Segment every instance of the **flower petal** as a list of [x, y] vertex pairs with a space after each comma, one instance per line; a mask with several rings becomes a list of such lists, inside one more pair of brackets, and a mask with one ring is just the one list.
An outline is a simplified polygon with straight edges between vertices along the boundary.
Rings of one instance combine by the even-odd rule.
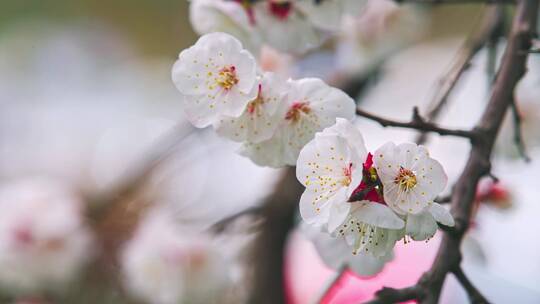
[[406, 234], [411, 235], [412, 239], [418, 241], [425, 240], [432, 237], [435, 233], [438, 227], [436, 222], [430, 212], [423, 212], [418, 214], [410, 214], [407, 216], [406, 227]]
[[440, 204], [434, 202], [433, 201], [428, 208], [428, 210], [437, 222], [438, 222], [446, 226], [452, 227], [456, 224], [452, 216], [448, 210]]
[[367, 201], [349, 203], [353, 205], [351, 213], [351, 217], [355, 218], [357, 221], [366, 223], [375, 226], [383, 228], [392, 229], [399, 229], [403, 228], [405, 224], [403, 220], [396, 215], [391, 209], [383, 204]]

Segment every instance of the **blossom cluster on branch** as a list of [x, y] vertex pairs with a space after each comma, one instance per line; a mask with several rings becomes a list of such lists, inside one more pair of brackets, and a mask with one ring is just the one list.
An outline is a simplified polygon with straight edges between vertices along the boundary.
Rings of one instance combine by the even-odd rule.
[[262, 166], [280, 167], [286, 165], [295, 165], [299, 152], [307, 142], [311, 140], [316, 132], [332, 125], [337, 117], [351, 119], [355, 116], [354, 102], [350, 97], [340, 90], [327, 85], [324, 81], [314, 78], [293, 79], [286, 80], [270, 72], [260, 72], [255, 60], [237, 39], [227, 34], [218, 32], [204, 35], [191, 47], [181, 52], [172, 72], [173, 81], [183, 96], [184, 108], [188, 119], [197, 127], [213, 126], [217, 133], [234, 141], [243, 142], [240, 153]]
[[426, 148], [412, 143], [395, 144], [391, 142], [384, 144], [372, 153], [368, 153], [361, 133], [350, 121], [338, 118], [336, 124], [316, 134], [314, 139], [301, 150], [296, 169], [297, 178], [306, 188], [300, 200], [300, 212], [303, 219], [309, 224], [334, 237], [344, 239], [349, 245], [353, 255], [372, 255], [376, 264], [388, 261], [395, 243], [402, 238], [405, 242], [427, 240], [433, 236], [438, 227], [437, 223], [447, 226], [454, 226], [454, 220], [445, 208], [434, 202], [435, 197], [443, 191], [447, 182], [447, 177], [440, 163], [430, 157]]
[[330, 235], [335, 239], [342, 239], [350, 246], [353, 254], [372, 255], [376, 261], [388, 261], [395, 243], [399, 240], [426, 240], [432, 237], [440, 224], [453, 227], [454, 221], [448, 210], [433, 201], [446, 187], [447, 177], [440, 163], [430, 157], [425, 147], [410, 143], [399, 144], [387, 143], [371, 153], [367, 152], [361, 132], [350, 122], [355, 116], [355, 102], [341, 90], [329, 86], [319, 79], [309, 78], [285, 80], [270, 72], [260, 72], [255, 60], [236, 38], [228, 34], [217, 32], [204, 35], [191, 47], [181, 52], [172, 72], [173, 81], [182, 94], [186, 116], [197, 127], [212, 126], [219, 135], [243, 144], [240, 153], [259, 165], [277, 167], [296, 164], [297, 179], [307, 188], [300, 200], [300, 213], [306, 223]]

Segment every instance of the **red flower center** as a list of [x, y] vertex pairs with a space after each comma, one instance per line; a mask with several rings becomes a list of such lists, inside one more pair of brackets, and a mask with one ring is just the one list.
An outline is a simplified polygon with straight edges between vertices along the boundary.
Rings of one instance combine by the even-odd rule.
[[382, 189], [382, 184], [373, 165], [373, 155], [369, 152], [363, 166], [363, 176], [362, 180], [355, 190], [354, 190], [349, 199], [349, 202], [354, 202], [364, 200], [372, 201], [377, 203], [386, 204], [384, 200]]
[[277, 18], [283, 20], [287, 19], [292, 10], [292, 3], [289, 1], [270, 0], [268, 2], [270, 13]]

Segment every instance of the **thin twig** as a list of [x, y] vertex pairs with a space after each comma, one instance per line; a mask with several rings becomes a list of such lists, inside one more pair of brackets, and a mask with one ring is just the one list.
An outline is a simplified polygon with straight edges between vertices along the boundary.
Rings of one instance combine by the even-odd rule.
[[451, 195], [448, 195], [444, 196], [438, 197], [433, 200], [437, 203], [442, 204], [446, 204], [451, 202]]
[[214, 233], [217, 234], [225, 232], [228, 228], [231, 225], [239, 219], [245, 216], [262, 216], [264, 209], [260, 206], [253, 206], [255, 207], [250, 207], [222, 219], [211, 226], [209, 230]]
[[175, 151], [176, 147], [187, 137], [193, 132], [192, 127], [182, 124], [178, 124], [169, 131], [157, 139], [151, 148], [144, 155], [138, 166], [127, 171], [118, 184], [107, 190], [94, 196], [87, 198], [92, 203], [88, 204], [92, 207], [89, 211], [89, 217], [93, 219], [98, 219], [116, 202], [123, 200], [135, 194], [148, 180], [156, 167], [160, 164]]
[[363, 117], [377, 122], [381, 125], [385, 127], [399, 127], [404, 128], [413, 129], [426, 132], [434, 132], [444, 136], [455, 136], [467, 138], [473, 140], [476, 138], [476, 134], [474, 131], [454, 129], [449, 129], [441, 127], [433, 123], [425, 121], [418, 113], [418, 108], [414, 106], [413, 113], [413, 117], [410, 122], [401, 122], [384, 118], [367, 112], [360, 109], [356, 109], [356, 114]]
[[349, 268], [347, 264], [344, 264], [340, 267], [339, 267], [333, 277], [331, 278], [321, 294], [318, 301], [314, 302], [317, 303], [330, 303], [332, 299], [328, 299], [329, 296], [331, 296], [332, 291], [337, 287], [343, 276], [348, 270]]
[[[450, 99], [449, 97], [464, 73], [468, 68], [472, 59], [482, 48], [487, 43], [494, 38], [494, 34], [499, 31], [502, 13], [501, 8], [497, 6], [491, 6], [486, 9], [482, 22], [478, 29], [467, 39], [459, 50], [457, 58], [444, 77], [440, 80], [439, 85], [429, 105], [429, 111], [426, 115], [426, 120], [430, 122], [435, 122], [441, 112], [446, 106]], [[422, 132], [414, 142], [421, 144], [425, 143], [428, 137], [428, 133]]]
[[514, 99], [511, 105], [512, 106], [512, 110], [514, 125], [514, 142], [517, 148], [520, 155], [526, 162], [530, 162], [530, 158], [527, 153], [525, 143], [522, 134], [522, 118], [518, 108], [516, 100]]
[[467, 292], [469, 299], [472, 304], [489, 304], [489, 302], [479, 291], [472, 283], [468, 278], [463, 271], [461, 267], [456, 267], [453, 271], [453, 273], [457, 279]]
[[383, 304], [396, 303], [403, 302], [415, 299], [419, 299], [422, 297], [421, 290], [418, 286], [413, 286], [408, 288], [398, 289], [384, 287], [380, 290], [376, 292], [376, 297], [372, 300], [364, 303], [367, 304]]

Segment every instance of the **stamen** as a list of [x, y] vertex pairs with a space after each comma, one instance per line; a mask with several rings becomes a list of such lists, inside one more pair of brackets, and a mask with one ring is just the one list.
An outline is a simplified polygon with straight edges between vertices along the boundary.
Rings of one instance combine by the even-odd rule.
[[285, 118], [286, 120], [290, 120], [294, 122], [298, 122], [302, 114], [309, 114], [311, 111], [311, 109], [308, 102], [295, 102], [290, 108], [286, 114]]
[[261, 94], [262, 86], [263, 85], [259, 84], [258, 89], [258, 94], [256, 98], [248, 103], [247, 108], [248, 113], [251, 114], [255, 113], [256, 111], [260, 106], [264, 104], [264, 99]]
[[349, 186], [352, 180], [352, 168], [353, 164], [351, 162], [348, 167], [343, 169], [344, 178], [341, 180], [341, 184], [346, 187]]
[[215, 78], [215, 82], [220, 86], [226, 90], [230, 90], [233, 86], [237, 84], [239, 81], [236, 75], [236, 71], [235, 66], [226, 66], [220, 70], [217, 77]]
[[411, 170], [400, 167], [398, 175], [394, 178], [394, 183], [398, 185], [402, 191], [408, 192], [409, 191], [416, 186], [417, 182], [416, 176]]

